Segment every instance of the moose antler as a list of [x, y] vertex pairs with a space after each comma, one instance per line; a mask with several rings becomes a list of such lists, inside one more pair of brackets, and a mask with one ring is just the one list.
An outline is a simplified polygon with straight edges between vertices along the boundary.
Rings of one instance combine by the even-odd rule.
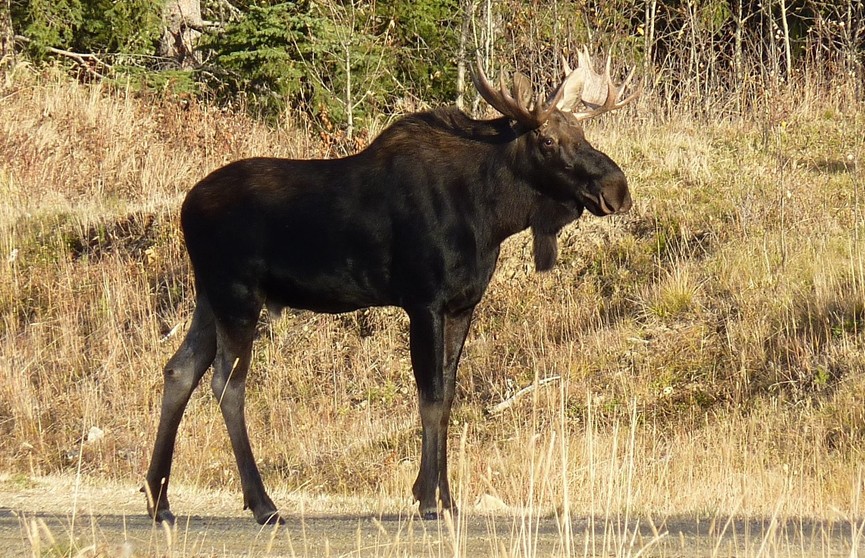
[[[565, 112], [571, 112], [579, 121], [595, 117], [606, 112], [622, 108], [636, 99], [643, 92], [641, 87], [625, 99], [619, 100], [625, 91], [633, 76], [633, 68], [619, 87], [615, 86], [610, 75], [611, 63], [611, 56], [607, 55], [605, 74], [600, 74], [594, 70], [588, 50], [585, 46], [578, 52], [578, 66], [572, 71], [566, 58], [562, 58], [566, 77], [564, 83], [564, 92], [556, 107]], [[579, 111], [575, 110], [576, 105], [580, 100], [588, 109]]]
[[489, 82], [484, 71], [480, 53], [477, 53], [476, 68], [471, 75], [475, 87], [487, 103], [504, 115], [509, 117], [527, 129], [534, 129], [539, 127], [545, 122], [560, 103], [567, 80], [563, 81], [554, 93], [543, 103], [539, 100], [530, 108], [532, 94], [529, 80], [520, 72], [515, 73], [511, 90], [509, 92], [504, 82], [504, 76], [500, 74], [500, 87], [497, 91]]

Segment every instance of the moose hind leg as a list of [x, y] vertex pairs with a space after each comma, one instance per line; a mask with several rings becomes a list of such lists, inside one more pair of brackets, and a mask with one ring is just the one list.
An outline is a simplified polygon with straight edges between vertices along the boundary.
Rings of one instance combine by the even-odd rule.
[[174, 524], [174, 516], [171, 512], [167, 495], [168, 485], [178, 427], [191, 394], [214, 359], [216, 352], [216, 333], [213, 314], [208, 301], [204, 296], [199, 296], [190, 327], [180, 347], [164, 367], [164, 387], [159, 424], [151, 460], [146, 477], [146, 484], [141, 490], [146, 493], [148, 513], [154, 520]]
[[230, 330], [219, 328], [219, 346], [214, 368], [212, 383], [213, 392], [218, 401], [228, 432], [240, 475], [244, 501], [244, 509], [250, 509], [259, 524], [283, 524], [284, 520], [279, 516], [276, 507], [266, 491], [254, 458], [249, 439], [245, 418], [244, 404], [245, 396], [245, 382], [250, 363], [255, 320], [247, 320], [241, 325], [235, 322], [235, 327]]

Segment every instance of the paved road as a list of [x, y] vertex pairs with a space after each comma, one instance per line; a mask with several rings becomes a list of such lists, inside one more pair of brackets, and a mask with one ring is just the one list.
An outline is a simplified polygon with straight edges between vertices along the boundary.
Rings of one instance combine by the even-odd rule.
[[[11, 556], [40, 555], [50, 547], [81, 556], [93, 555], [85, 549], [94, 548], [104, 556], [453, 556], [541, 556], [564, 555], [564, 538], [555, 519], [536, 519], [528, 524], [512, 516], [463, 514], [453, 531], [444, 521], [424, 521], [412, 516], [289, 516], [286, 527], [260, 528], [248, 517], [203, 516], [181, 517], [176, 528], [170, 531], [154, 525], [144, 516], [107, 513], [77, 517], [73, 526], [71, 517], [44, 512], [22, 512], [0, 508], [0, 546]], [[633, 556], [640, 552], [649, 556], [856, 556], [851, 550], [854, 537], [849, 524], [793, 521], [773, 525], [771, 521], [735, 520], [721, 536], [722, 522], [685, 518], [668, 520], [654, 530], [646, 521], [625, 526], [614, 521], [592, 525], [586, 518], [572, 522], [573, 556]], [[856, 552], [862, 552], [861, 540]]]
[[[491, 514], [466, 509], [455, 522], [422, 520], [412, 513], [371, 515], [353, 512], [325, 513], [288, 513], [286, 526], [259, 528], [247, 513], [237, 510], [237, 498], [200, 492], [175, 501], [175, 510], [214, 509], [213, 515], [178, 516], [178, 525], [170, 531], [153, 524], [141, 512], [142, 500], [131, 487], [85, 488], [46, 484], [20, 487], [0, 482], [0, 553], [4, 556], [44, 556], [50, 548], [64, 556], [191, 557], [277, 556], [564, 556], [567, 540], [556, 517], [528, 519], [510, 510]], [[734, 520], [688, 517], [671, 517], [661, 520], [613, 518], [605, 521], [581, 517], [571, 522], [571, 556], [745, 556], [848, 557], [865, 554], [861, 534], [848, 522], [822, 522], [806, 520], [772, 521], [768, 519]], [[209, 509], [197, 502], [209, 502]]]

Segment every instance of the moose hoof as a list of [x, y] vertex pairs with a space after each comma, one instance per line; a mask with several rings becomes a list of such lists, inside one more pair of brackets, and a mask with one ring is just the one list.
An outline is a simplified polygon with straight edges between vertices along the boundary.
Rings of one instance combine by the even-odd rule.
[[160, 523], [164, 523], [170, 526], [174, 526], [176, 519], [174, 514], [168, 509], [161, 509], [157, 510], [155, 514], [151, 514], [155, 522]]
[[456, 506], [454, 506], [449, 509], [420, 509], [419, 512], [423, 520], [431, 520], [444, 519], [448, 513], [452, 518], [456, 517], [458, 513]]
[[281, 517], [277, 511], [272, 511], [259, 514], [256, 514], [255, 518], [258, 524], [263, 525], [285, 525], [285, 520]]

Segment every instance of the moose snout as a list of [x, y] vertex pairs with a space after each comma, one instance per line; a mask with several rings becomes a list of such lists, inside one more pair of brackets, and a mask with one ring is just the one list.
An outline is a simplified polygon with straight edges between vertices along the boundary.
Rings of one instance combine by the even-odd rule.
[[606, 214], [619, 214], [628, 212], [632, 206], [632, 200], [625, 175], [621, 172], [615, 172], [607, 176], [601, 183], [598, 194], [599, 204], [603, 209]]
[[626, 186], [624, 189], [624, 194], [616, 206], [614, 201], [614, 212], [619, 214], [628, 212], [632, 206], [632, 199], [629, 191]]

